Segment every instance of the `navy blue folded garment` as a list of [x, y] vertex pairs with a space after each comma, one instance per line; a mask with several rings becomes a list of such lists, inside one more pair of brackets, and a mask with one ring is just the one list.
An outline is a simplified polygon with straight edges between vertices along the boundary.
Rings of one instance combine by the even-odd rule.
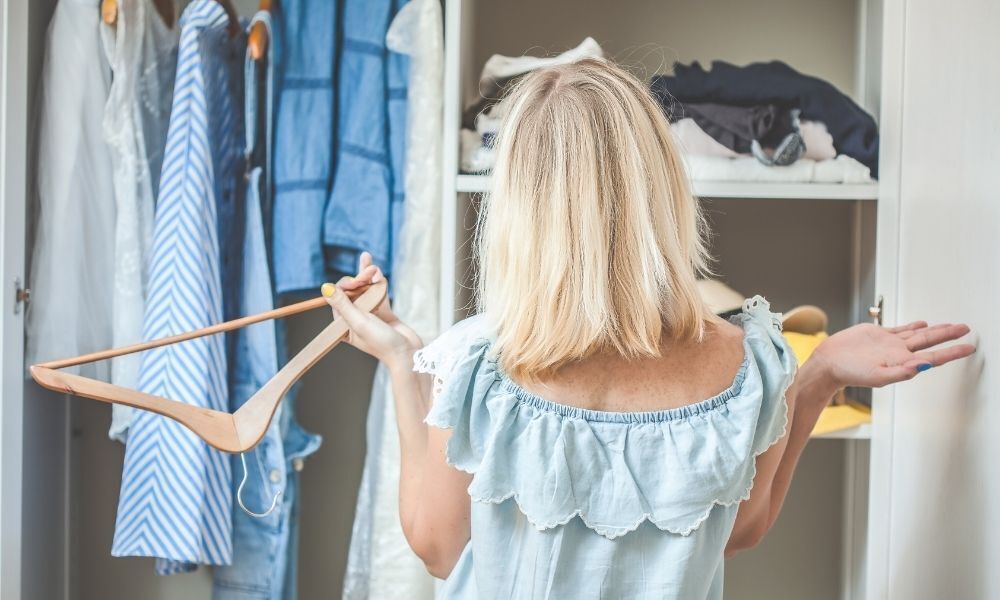
[[837, 153], [849, 155], [870, 168], [873, 177], [877, 177], [878, 161], [878, 132], [874, 119], [848, 97], [824, 80], [799, 73], [783, 62], [754, 63], [741, 67], [721, 61], [713, 61], [709, 72], [696, 61], [689, 65], [675, 63], [673, 75], [654, 76], [650, 84], [652, 92], [666, 105], [673, 99], [682, 103], [713, 103], [740, 106], [754, 106], [771, 104], [788, 109], [800, 109], [800, 119], [823, 122], [832, 136]]

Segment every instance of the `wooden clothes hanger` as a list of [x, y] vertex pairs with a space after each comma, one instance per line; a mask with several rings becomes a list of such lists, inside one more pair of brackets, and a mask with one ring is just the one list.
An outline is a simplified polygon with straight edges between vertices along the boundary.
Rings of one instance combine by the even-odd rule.
[[[168, 27], [172, 27], [175, 19], [175, 0], [153, 0], [155, 7]], [[102, 0], [101, 7], [101, 13], [103, 22], [109, 25], [115, 25], [117, 21], [118, 11], [118, 0]], [[223, 7], [229, 19], [231, 33], [238, 31], [239, 25], [238, 13], [233, 5], [231, 0], [215, 0]]]
[[[348, 326], [342, 318], [336, 319], [326, 327], [233, 414], [192, 405], [74, 374], [59, 372], [62, 368], [94, 362], [241, 328], [258, 322], [285, 317], [328, 305], [324, 297], [320, 297], [284, 307], [157, 340], [34, 365], [29, 368], [33, 379], [42, 386], [54, 391], [155, 412], [181, 423], [210, 445], [224, 452], [243, 453], [255, 447], [263, 437], [282, 398], [296, 381], [348, 335]], [[387, 297], [385, 280], [348, 293], [359, 309], [370, 313]]]
[[[251, 28], [248, 38], [248, 46], [252, 59], [256, 61], [260, 60], [265, 56], [269, 40], [266, 26], [260, 22], [256, 22]], [[261, 0], [259, 7], [259, 11], [271, 11], [271, 0]]]

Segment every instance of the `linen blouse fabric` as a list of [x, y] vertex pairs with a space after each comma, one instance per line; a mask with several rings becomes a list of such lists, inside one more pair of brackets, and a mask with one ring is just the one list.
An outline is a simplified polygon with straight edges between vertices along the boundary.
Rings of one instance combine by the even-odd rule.
[[756, 471], [754, 459], [784, 435], [787, 421], [786, 390], [794, 377], [797, 361], [781, 335], [780, 318], [759, 295], [747, 301], [732, 322], [743, 327], [745, 357], [730, 387], [716, 396], [679, 408], [647, 412], [603, 412], [554, 403], [527, 392], [504, 374], [491, 350], [493, 333], [485, 315], [462, 321], [415, 355], [415, 370], [434, 375], [435, 400], [426, 421], [429, 425], [453, 430], [445, 455], [450, 465], [472, 474], [471, 539], [438, 596], [445, 598], [645, 598], [722, 599], [724, 550], [735, 522], [739, 502], [748, 499]]

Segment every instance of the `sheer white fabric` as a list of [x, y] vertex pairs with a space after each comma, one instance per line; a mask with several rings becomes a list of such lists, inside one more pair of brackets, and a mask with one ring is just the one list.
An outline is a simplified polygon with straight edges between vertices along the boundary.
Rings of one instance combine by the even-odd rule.
[[[36, 175], [38, 203], [30, 282], [33, 292], [27, 313], [27, 364], [108, 348], [112, 341], [112, 306], [115, 212], [110, 154], [102, 139], [102, 116], [110, 85], [110, 72], [101, 48], [99, 4], [91, 0], [61, 0], [56, 7], [48, 29], [41, 83], [41, 104]], [[75, 372], [107, 381], [111, 372], [106, 361], [75, 367]]]
[[[391, 50], [410, 55], [410, 63], [405, 180], [405, 219], [401, 235], [401, 249], [394, 267], [396, 296], [394, 310], [427, 341], [439, 334], [440, 241], [443, 45], [442, 14], [440, 0], [413, 0], [401, 9], [388, 30], [387, 45]], [[398, 504], [399, 450], [392, 393], [386, 371], [381, 365], [374, 382], [368, 419], [368, 450], [357, 507], [343, 595], [346, 600], [405, 598], [417, 600], [433, 598], [434, 581], [406, 543], [399, 522]]]
[[[154, 207], [171, 107], [179, 31], [166, 25], [150, 0], [119, 0], [116, 25], [101, 25], [105, 52], [111, 67], [113, 78], [103, 117], [103, 134], [109, 148], [113, 169], [114, 198], [116, 209], [114, 244], [112, 317], [112, 336], [115, 347], [141, 342], [146, 288], [146, 265], [153, 232]], [[111, 382], [127, 387], [135, 387], [142, 354], [133, 354], [112, 359]], [[124, 441], [132, 415], [131, 407], [113, 405], [109, 437]]]

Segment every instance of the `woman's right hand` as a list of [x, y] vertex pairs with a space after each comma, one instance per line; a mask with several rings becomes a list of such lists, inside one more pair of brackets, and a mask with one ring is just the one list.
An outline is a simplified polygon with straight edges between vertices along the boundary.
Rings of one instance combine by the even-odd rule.
[[392, 369], [399, 368], [409, 370], [412, 365], [412, 354], [421, 347], [422, 343], [418, 335], [392, 312], [388, 299], [384, 301], [370, 313], [357, 308], [345, 292], [354, 290], [385, 279], [380, 269], [372, 263], [372, 257], [367, 251], [361, 254], [357, 276], [345, 277], [335, 284], [323, 284], [323, 294], [332, 308], [334, 317], [343, 317], [350, 329], [347, 343], [377, 358]]

